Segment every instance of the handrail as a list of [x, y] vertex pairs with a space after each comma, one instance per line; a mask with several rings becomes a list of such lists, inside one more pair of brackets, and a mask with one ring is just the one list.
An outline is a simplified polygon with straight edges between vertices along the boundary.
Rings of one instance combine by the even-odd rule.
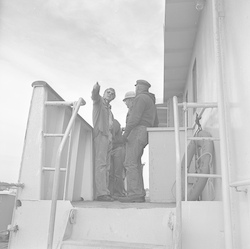
[[79, 98], [74, 111], [69, 122], [64, 135], [57, 151], [55, 166], [54, 180], [53, 184], [52, 197], [51, 209], [50, 216], [49, 225], [48, 240], [47, 249], [52, 249], [53, 244], [53, 240], [55, 223], [56, 210], [58, 194], [59, 186], [59, 177], [60, 169], [61, 155], [66, 142], [69, 136], [72, 127], [77, 116], [78, 111], [81, 105], [85, 105], [87, 103], [81, 98]]
[[181, 249], [182, 245], [182, 208], [181, 203], [182, 199], [181, 174], [181, 166], [180, 145], [179, 124], [178, 104], [178, 100], [176, 96], [174, 96], [173, 99], [174, 120], [175, 134], [176, 154], [176, 220], [174, 238], [174, 249]]

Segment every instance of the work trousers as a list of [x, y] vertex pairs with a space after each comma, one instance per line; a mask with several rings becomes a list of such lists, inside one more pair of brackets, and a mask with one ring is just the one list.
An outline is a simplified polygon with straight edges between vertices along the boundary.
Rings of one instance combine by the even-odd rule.
[[111, 195], [118, 196], [124, 196], [125, 191], [124, 184], [124, 170], [125, 150], [125, 146], [121, 146], [112, 150], [111, 155], [111, 164], [109, 180], [109, 188]]
[[127, 195], [130, 196], [136, 195], [141, 196], [145, 196], [145, 193], [143, 179], [141, 158], [143, 154], [144, 149], [148, 142], [148, 140], [147, 127], [143, 126], [138, 126], [131, 130], [129, 137], [128, 135], [128, 141], [126, 144], [126, 153], [125, 160], [124, 164], [126, 172], [127, 188]]
[[102, 133], [100, 133], [94, 138], [95, 156], [95, 179], [96, 193], [96, 197], [99, 196], [106, 195], [110, 195], [110, 191], [108, 190], [109, 180], [110, 160], [112, 147], [112, 143], [107, 136], [102, 135]]

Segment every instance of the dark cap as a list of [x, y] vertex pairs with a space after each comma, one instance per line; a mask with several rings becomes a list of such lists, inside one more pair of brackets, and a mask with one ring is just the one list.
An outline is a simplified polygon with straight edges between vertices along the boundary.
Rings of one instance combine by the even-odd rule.
[[137, 85], [141, 85], [146, 87], [149, 88], [152, 86], [145, 80], [137, 80], [135, 86]]

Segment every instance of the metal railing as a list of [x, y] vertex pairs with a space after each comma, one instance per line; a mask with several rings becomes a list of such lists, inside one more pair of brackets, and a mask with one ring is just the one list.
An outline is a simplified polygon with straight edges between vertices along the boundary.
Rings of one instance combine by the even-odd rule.
[[[75, 122], [76, 116], [77, 118], [78, 111], [81, 105], [85, 105], [87, 103], [81, 98], [80, 97], [76, 104], [74, 102], [74, 110], [65, 132], [63, 136], [62, 140], [57, 151], [56, 159], [55, 164], [54, 180], [53, 182], [52, 199], [49, 224], [48, 240], [47, 249], [52, 249], [53, 244], [53, 240], [55, 223], [56, 210], [57, 202], [59, 187], [59, 179], [61, 159], [62, 152], [64, 147], [66, 143], [72, 128]], [[53, 105], [53, 103], [57, 105], [67, 106], [68, 105], [73, 103], [71, 102], [62, 102], [50, 101], [52, 102], [47, 102], [44, 104], [49, 105]]]

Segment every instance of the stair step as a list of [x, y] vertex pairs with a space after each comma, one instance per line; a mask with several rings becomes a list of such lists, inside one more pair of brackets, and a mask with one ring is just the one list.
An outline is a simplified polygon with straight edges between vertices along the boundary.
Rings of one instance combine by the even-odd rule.
[[126, 203], [114, 202], [110, 203], [96, 202], [81, 202], [73, 204], [76, 210], [76, 222], [72, 227], [72, 233], [68, 239], [76, 241], [117, 241], [131, 243], [137, 243], [157, 245], [172, 245], [172, 231], [168, 225], [170, 213], [175, 213], [175, 204], [151, 203]]
[[62, 241], [61, 249], [72, 249], [76, 248], [89, 249], [138, 249], [136, 248], [145, 249], [169, 249], [173, 248], [171, 246], [161, 245], [144, 244], [140, 243], [134, 243], [122, 242], [112, 241], [92, 240], [83, 240], [79, 241], [73, 240]]

